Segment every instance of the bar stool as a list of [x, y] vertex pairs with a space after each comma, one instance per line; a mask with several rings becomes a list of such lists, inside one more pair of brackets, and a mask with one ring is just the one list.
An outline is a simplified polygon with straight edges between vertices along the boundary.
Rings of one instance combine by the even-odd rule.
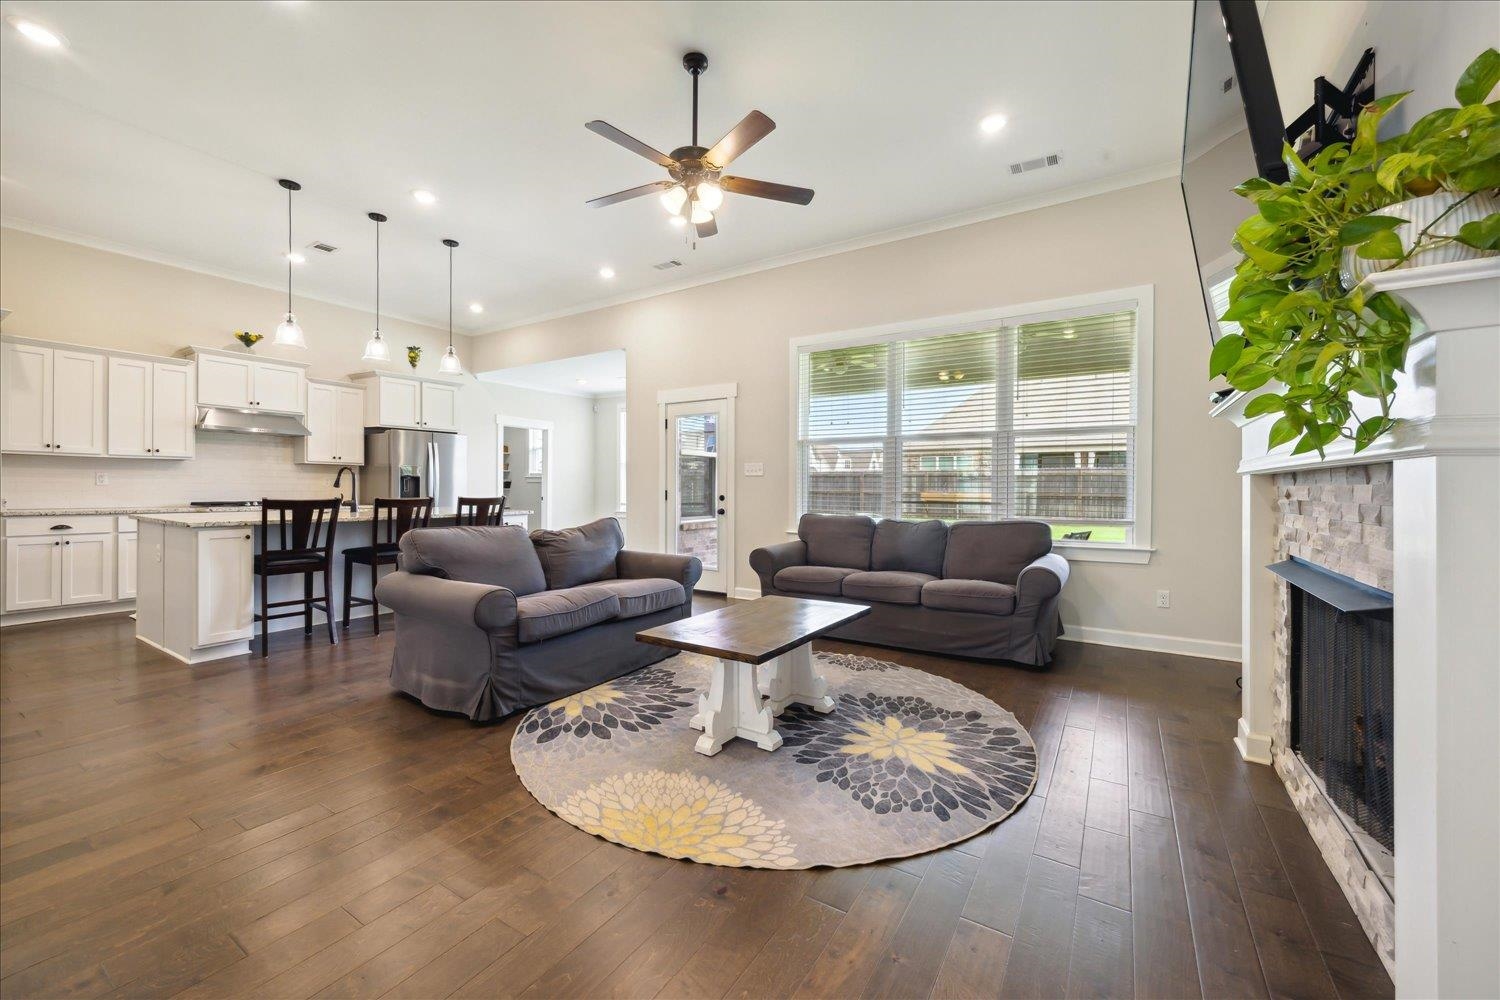
[[[429, 527], [433, 501], [429, 498], [374, 499], [371, 544], [344, 549], [344, 609], [342, 627], [349, 628], [351, 606], [374, 606], [373, 623], [375, 635], [380, 633], [379, 608], [374, 596], [380, 565], [397, 565], [400, 539], [412, 527]], [[371, 573], [372, 599], [357, 598], [351, 593], [354, 564], [369, 565]]]
[[474, 526], [499, 526], [504, 523], [503, 519], [506, 503], [504, 496], [486, 498], [458, 497], [456, 524]]
[[[304, 634], [311, 635], [313, 627], [312, 610], [322, 610], [327, 618], [330, 644], [337, 643], [329, 592], [332, 577], [333, 547], [340, 504], [340, 498], [322, 500], [284, 500], [262, 499], [261, 504], [261, 553], [254, 557], [253, 573], [259, 578], [261, 610], [253, 619], [260, 623], [261, 657], [268, 657], [269, 620], [300, 615], [304, 616]], [[303, 598], [269, 602], [269, 580], [272, 576], [303, 575], [304, 593]], [[324, 593], [320, 602], [313, 594], [313, 576], [319, 572], [324, 575]], [[271, 609], [299, 605], [302, 610], [273, 613]]]

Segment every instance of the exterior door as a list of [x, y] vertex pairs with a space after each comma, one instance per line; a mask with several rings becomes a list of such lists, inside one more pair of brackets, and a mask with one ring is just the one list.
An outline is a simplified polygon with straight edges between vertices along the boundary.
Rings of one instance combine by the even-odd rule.
[[666, 406], [666, 423], [668, 472], [666, 494], [666, 544], [668, 552], [699, 557], [704, 569], [697, 589], [727, 594], [731, 578], [732, 541], [730, 523], [730, 445], [726, 436], [727, 404], [723, 399], [703, 402], [676, 403]]
[[192, 458], [195, 452], [195, 401], [193, 369], [189, 366], [156, 363], [153, 368], [152, 415], [152, 434], [153, 456], [163, 458]]
[[132, 358], [110, 357], [108, 371], [108, 454], [115, 456], [139, 457], [152, 455], [153, 404], [152, 400], [154, 364], [150, 361]]
[[4, 451], [50, 453], [53, 440], [53, 349], [26, 344], [6, 343], [0, 346], [0, 377], [3, 381], [3, 391], [0, 395], [0, 445]]

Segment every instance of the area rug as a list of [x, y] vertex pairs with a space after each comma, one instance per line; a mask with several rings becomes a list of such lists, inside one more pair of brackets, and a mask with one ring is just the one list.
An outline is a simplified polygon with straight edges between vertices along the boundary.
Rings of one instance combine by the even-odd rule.
[[784, 745], [769, 753], [742, 739], [732, 740], [713, 758], [698, 754], [689, 721], [712, 670], [708, 657], [686, 653], [568, 698], [531, 710], [518, 725], [510, 751], [523, 784], [543, 805], [573, 826], [630, 848], [715, 865], [780, 869], [847, 866], [922, 853], [970, 838], [1008, 817], [1030, 793], [1037, 778], [1033, 740], [1011, 713], [968, 688], [941, 677], [890, 662], [848, 654], [814, 654], [837, 707], [826, 716], [794, 704], [776, 720]]

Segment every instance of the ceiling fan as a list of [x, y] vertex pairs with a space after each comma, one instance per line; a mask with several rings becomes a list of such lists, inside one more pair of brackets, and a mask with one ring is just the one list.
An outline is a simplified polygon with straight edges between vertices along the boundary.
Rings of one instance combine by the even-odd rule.
[[694, 51], [683, 56], [683, 66], [693, 78], [692, 143], [665, 154], [601, 120], [588, 121], [585, 128], [666, 168], [670, 179], [656, 181], [590, 200], [588, 204], [599, 208], [657, 192], [675, 226], [692, 225], [697, 236], [704, 239], [717, 233], [715, 215], [727, 192], [802, 205], [810, 203], [815, 193], [810, 189], [722, 174], [727, 165], [772, 131], [776, 123], [758, 110], [751, 112], [711, 148], [698, 146], [698, 79], [708, 66], [707, 55]]

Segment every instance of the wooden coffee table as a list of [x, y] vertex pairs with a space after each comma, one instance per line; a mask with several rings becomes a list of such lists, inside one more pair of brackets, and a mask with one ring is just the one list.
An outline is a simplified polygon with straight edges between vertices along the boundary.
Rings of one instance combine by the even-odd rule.
[[[814, 672], [810, 640], [871, 612], [868, 606], [769, 596], [638, 632], [638, 641], [711, 655], [716, 658], [708, 692], [700, 694], [698, 711], [690, 725], [701, 732], [694, 749], [711, 757], [735, 736], [750, 740], [762, 749], [773, 752], [783, 741], [773, 721], [790, 704], [803, 704], [825, 714], [834, 708], [823, 678]], [[757, 667], [767, 668], [758, 682]]]

